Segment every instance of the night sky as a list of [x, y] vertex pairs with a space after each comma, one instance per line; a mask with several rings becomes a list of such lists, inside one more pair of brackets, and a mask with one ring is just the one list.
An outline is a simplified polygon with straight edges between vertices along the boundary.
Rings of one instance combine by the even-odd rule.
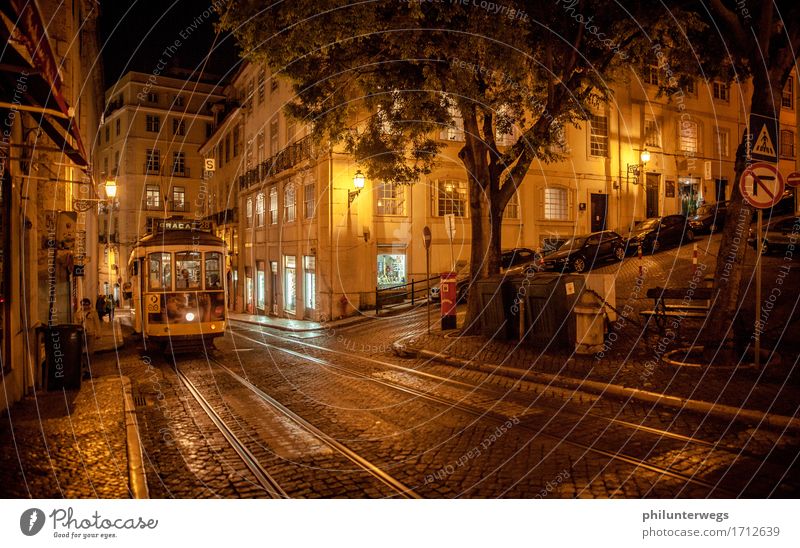
[[[216, 12], [208, 18], [211, 2], [192, 0], [136, 0], [132, 3], [115, 0], [101, 0], [100, 36], [105, 74], [105, 88], [109, 87], [128, 71], [133, 70], [150, 73], [163, 61], [170, 68], [178, 67], [191, 70], [201, 67], [203, 58], [210, 52], [216, 34], [214, 26], [217, 20]], [[232, 36], [220, 33], [215, 48], [204, 71], [204, 79], [219, 82], [238, 60]], [[175, 47], [176, 40], [180, 42], [179, 47]], [[165, 49], [172, 45], [171, 51]]]

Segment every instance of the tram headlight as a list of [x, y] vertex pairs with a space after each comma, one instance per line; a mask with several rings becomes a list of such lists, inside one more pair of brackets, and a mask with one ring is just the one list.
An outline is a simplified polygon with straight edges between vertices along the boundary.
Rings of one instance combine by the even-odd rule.
[[189, 312], [185, 314], [185, 317], [186, 321], [190, 322], [194, 320], [195, 319], [195, 315], [193, 312]]

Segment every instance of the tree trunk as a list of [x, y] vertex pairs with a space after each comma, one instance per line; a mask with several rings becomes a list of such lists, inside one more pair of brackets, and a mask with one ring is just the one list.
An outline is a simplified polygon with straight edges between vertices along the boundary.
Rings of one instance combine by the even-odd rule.
[[[737, 310], [740, 314], [740, 286], [742, 278], [747, 241], [752, 219], [753, 208], [743, 199], [739, 186], [741, 175], [747, 166], [746, 149], [746, 137], [744, 133], [736, 154], [735, 178], [717, 259], [714, 280], [715, 298], [701, 337], [704, 345], [704, 361], [709, 365], [732, 365], [738, 362], [736, 341], [748, 341], [753, 334], [752, 329], [737, 329], [737, 325], [751, 325], [755, 322], [735, 322]], [[753, 93], [750, 112], [770, 117], [779, 117], [782, 86], [782, 78], [759, 69], [753, 79]]]

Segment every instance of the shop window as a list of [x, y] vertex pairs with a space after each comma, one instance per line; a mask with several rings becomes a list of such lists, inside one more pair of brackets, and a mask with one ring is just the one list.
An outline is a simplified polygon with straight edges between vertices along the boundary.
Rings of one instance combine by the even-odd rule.
[[190, 251], [188, 252], [179, 252], [175, 254], [176, 284], [176, 289], [199, 289], [201, 276], [200, 252], [196, 251]]
[[151, 291], [167, 291], [172, 289], [171, 278], [171, 260], [172, 256], [171, 253], [152, 253], [148, 255], [148, 261], [149, 265], [148, 270], [148, 289]]
[[284, 256], [284, 310], [293, 314], [296, 310], [296, 256]]
[[303, 290], [304, 300], [304, 308], [307, 310], [311, 310], [315, 309], [315, 293], [316, 289], [315, 284], [315, 256], [304, 256], [304, 286]]
[[256, 282], [256, 307], [261, 310], [264, 310], [266, 305], [266, 280], [265, 265], [264, 261], [257, 261]]
[[379, 288], [401, 285], [406, 283], [406, 256], [404, 252], [399, 253], [395, 250], [387, 250], [382, 253], [380, 249], [377, 258], [377, 284]]

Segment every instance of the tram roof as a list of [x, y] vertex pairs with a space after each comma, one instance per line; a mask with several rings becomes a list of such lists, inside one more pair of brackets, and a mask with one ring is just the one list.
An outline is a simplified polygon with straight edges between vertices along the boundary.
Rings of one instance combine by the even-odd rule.
[[133, 246], [134, 248], [148, 246], [165, 246], [169, 245], [180, 246], [201, 245], [216, 246], [220, 246], [224, 245], [223, 240], [208, 232], [197, 230], [166, 230], [147, 235], [142, 238]]

